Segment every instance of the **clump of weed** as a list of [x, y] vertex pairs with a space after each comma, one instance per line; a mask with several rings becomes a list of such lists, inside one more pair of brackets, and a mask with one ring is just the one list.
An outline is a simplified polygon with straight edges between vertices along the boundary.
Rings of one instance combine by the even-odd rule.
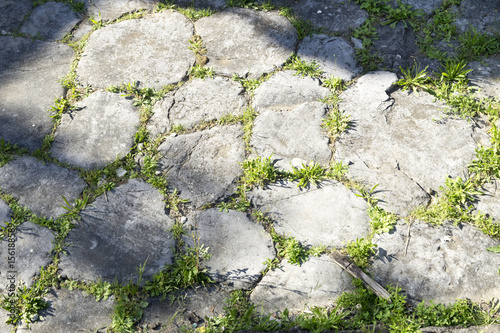
[[314, 61], [310, 62], [303, 60], [297, 55], [292, 55], [288, 62], [283, 68], [285, 69], [294, 70], [298, 73], [294, 74], [297, 75], [315, 77], [320, 77], [322, 73], [321, 68], [320, 70], [319, 64]]
[[376, 244], [373, 244], [370, 240], [366, 240], [363, 238], [359, 239], [356, 239], [356, 241], [349, 241], [346, 246], [346, 250], [350, 257], [355, 263], [358, 267], [362, 269], [368, 267], [368, 261], [370, 256], [375, 253]]

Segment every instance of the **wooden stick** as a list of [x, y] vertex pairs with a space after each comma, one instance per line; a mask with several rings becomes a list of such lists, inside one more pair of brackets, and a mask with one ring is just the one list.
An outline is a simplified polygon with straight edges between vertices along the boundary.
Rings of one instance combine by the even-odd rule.
[[337, 264], [343, 269], [345, 270], [355, 278], [361, 279], [362, 283], [373, 292], [377, 296], [388, 300], [389, 303], [391, 303], [390, 294], [379, 284], [365, 273], [348, 258], [347, 256], [343, 255], [337, 251], [334, 252], [329, 255], [334, 261]]

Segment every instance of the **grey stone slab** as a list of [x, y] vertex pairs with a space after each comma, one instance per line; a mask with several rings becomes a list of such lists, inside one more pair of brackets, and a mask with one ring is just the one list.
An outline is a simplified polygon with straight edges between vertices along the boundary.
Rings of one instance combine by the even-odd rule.
[[[405, 5], [409, 5], [411, 6], [410, 10], [414, 11], [416, 10], [420, 10], [424, 13], [427, 14], [431, 14], [435, 10], [442, 4], [442, 0], [401, 0], [401, 2]], [[393, 7], [394, 8], [398, 8], [398, 4], [396, 0], [392, 0], [390, 3]]]
[[0, 86], [0, 138], [3, 137], [7, 141], [32, 150], [40, 149], [43, 138], [51, 131], [53, 124], [48, 113], [56, 98], [63, 96], [64, 91], [58, 80], [69, 72], [74, 53], [70, 47], [64, 44], [39, 41], [33, 41], [29, 39], [6, 36], [0, 36], [0, 82], [3, 82]]
[[134, 143], [134, 137], [140, 121], [139, 111], [133, 105], [133, 101], [125, 98], [121, 95], [103, 91], [98, 91], [76, 104], [76, 111], [70, 114], [64, 114], [61, 123], [57, 129], [51, 149], [52, 156], [63, 162], [86, 169], [100, 168], [128, 154]]
[[194, 33], [193, 25], [184, 15], [173, 11], [164, 11], [138, 19], [127, 20], [107, 26], [92, 33], [85, 48], [77, 69], [78, 80], [83, 85], [90, 85], [96, 87], [107, 87], [111, 85], [118, 85], [128, 82], [139, 82], [141, 87], [153, 87], [158, 89], [166, 85], [181, 81], [195, 61], [194, 53], [188, 49], [189, 44], [188, 40]]
[[95, 301], [95, 298], [79, 290], [70, 291], [65, 289], [51, 290], [44, 299], [49, 303], [49, 307], [39, 312], [40, 320], [30, 324], [30, 329], [24, 324], [19, 328], [17, 332], [28, 332], [43, 333], [47, 332], [56, 333], [81, 332], [93, 332], [102, 333], [107, 332], [106, 328], [110, 326], [112, 322], [112, 317], [115, 304], [114, 296], [106, 300]]
[[139, 326], [155, 330], [161, 330], [161, 332], [182, 332], [183, 327], [193, 326], [193, 324], [200, 325], [204, 323], [206, 317], [215, 317], [224, 313], [223, 308], [226, 304], [225, 300], [230, 296], [229, 292], [217, 286], [212, 286], [208, 287], [202, 287], [179, 291], [175, 295], [175, 299], [172, 303], [168, 297], [162, 301], [158, 298], [151, 299], [149, 305], [145, 310]]
[[8, 230], [7, 237], [2, 240], [1, 244], [0, 253], [1, 258], [0, 267], [2, 273], [0, 276], [0, 294], [5, 295], [14, 290], [18, 286], [25, 285], [29, 287], [33, 284], [33, 279], [38, 273], [41, 268], [49, 265], [52, 259], [50, 253], [53, 246], [52, 242], [55, 237], [55, 233], [48, 229], [35, 224], [31, 222], [24, 222], [14, 231]]
[[84, 2], [90, 15], [94, 16], [95, 19], [100, 18], [105, 21], [111, 21], [116, 19], [120, 17], [124, 14], [137, 11], [142, 9], [153, 10], [160, 1], [158, 0], [81, 0], [81, 2]]
[[378, 250], [373, 264], [369, 271], [376, 280], [383, 285], [390, 284], [397, 285], [404, 289], [410, 300], [417, 302], [423, 300], [447, 304], [454, 303], [456, 299], [468, 298], [475, 302], [488, 301], [493, 297], [498, 298], [500, 294], [500, 287], [498, 270], [500, 266], [500, 256], [496, 253], [486, 251], [488, 247], [498, 246], [500, 242], [491, 238], [472, 226], [466, 224], [457, 226], [447, 223], [440, 227], [436, 227], [416, 221], [411, 225], [408, 245], [406, 246], [408, 230], [408, 224], [398, 224], [394, 232], [378, 235], [374, 238], [373, 242], [378, 245]]
[[49, 163], [44, 163], [32, 157], [25, 156], [11, 161], [0, 168], [0, 188], [6, 193], [18, 198], [20, 204], [26, 206], [39, 216], [54, 218], [68, 211], [60, 206], [67, 206], [63, 198], [72, 203], [82, 193], [85, 187], [85, 183], [79, 176], [77, 171], [71, 170]]
[[177, 91], [156, 105], [154, 109], [154, 114], [151, 118], [147, 128], [153, 136], [170, 131], [172, 124], [181, 125], [188, 130], [203, 121], [211, 121], [216, 120], [228, 115], [241, 115], [247, 107], [247, 103], [244, 96], [244, 89], [240, 84], [225, 78], [216, 77], [215, 79], [207, 78], [205, 80], [195, 79], [191, 80]]
[[486, 333], [500, 333], [500, 325], [496, 324], [490, 324], [492, 325], [478, 326], [473, 326], [465, 328], [463, 327], [427, 327], [421, 329], [422, 333], [475, 333], [479, 332]]
[[267, 212], [273, 220], [275, 230], [281, 234], [295, 237], [305, 245], [323, 245], [339, 247], [344, 246], [350, 240], [367, 237], [370, 232], [369, 219], [366, 212], [367, 208], [365, 201], [346, 188], [341, 183], [331, 182], [323, 182], [320, 187], [312, 187], [308, 190], [298, 188], [296, 182], [287, 182], [282, 184], [271, 184], [266, 189], [256, 188], [249, 192], [248, 197], [255, 206], [263, 212]]
[[351, 277], [330, 259], [326, 255], [319, 257], [312, 257], [300, 266], [282, 262], [281, 267], [267, 273], [258, 284], [251, 294], [250, 300], [257, 305], [257, 309], [263, 308], [265, 312], [282, 311], [287, 308], [289, 311], [298, 312], [306, 310], [315, 306], [324, 307], [331, 306], [342, 293], [353, 289], [351, 282]]
[[54, 2], [49, 2], [36, 7], [32, 12], [27, 20], [21, 27], [20, 31], [28, 34], [32, 36], [36, 36], [46, 40], [61, 40], [66, 34], [70, 32], [81, 19], [79, 15], [73, 11], [72, 11], [70, 7], [62, 3]]
[[332, 156], [332, 153], [328, 145], [329, 141], [321, 127], [323, 118], [328, 110], [325, 104], [319, 102], [303, 103], [291, 111], [286, 111], [280, 112], [269, 110], [264, 110], [256, 117], [250, 143], [256, 154], [266, 158], [273, 155], [274, 165], [280, 169], [289, 170], [293, 167], [301, 168], [303, 164], [308, 164], [313, 161], [322, 165], [328, 165]]
[[484, 59], [480, 61], [476, 61], [469, 63], [469, 68], [474, 70], [468, 74], [471, 83], [479, 88], [478, 95], [481, 97], [492, 97], [500, 100], [500, 55], [494, 55], [494, 56]]
[[362, 72], [362, 68], [357, 63], [355, 57], [354, 49], [346, 40], [341, 37], [331, 37], [324, 35], [313, 34], [313, 36], [304, 38], [300, 43], [297, 55], [309, 62], [314, 61], [319, 64], [320, 68], [324, 71], [323, 75], [332, 76], [346, 80], [351, 80]]
[[278, 72], [266, 81], [255, 90], [253, 106], [256, 110], [267, 109], [278, 111], [287, 110], [291, 110], [300, 105], [307, 102], [314, 102], [326, 97], [331, 93], [329, 89], [321, 86], [319, 80], [299, 75], [294, 71], [287, 70], [287, 71]]
[[304, 20], [309, 20], [313, 25], [319, 28], [322, 28], [330, 32], [339, 33], [346, 33], [361, 26], [368, 17], [368, 13], [360, 8], [360, 6], [351, 1], [335, 0], [331, 1], [325, 0], [309, 0], [297, 2], [290, 8]]
[[[398, 71], [401, 66], [404, 70], [405, 69], [413, 65], [416, 58], [421, 56], [418, 46], [417, 47], [415, 36], [410, 25], [405, 26], [403, 22], [399, 22], [393, 27], [386, 25], [378, 25], [377, 28], [378, 38], [374, 40], [373, 49], [381, 55], [383, 59], [383, 63], [386, 67], [395, 71]], [[422, 69], [426, 67], [423, 65]]]
[[78, 226], [70, 231], [65, 241], [70, 245], [67, 249], [68, 255], [62, 255], [59, 267], [63, 270], [61, 274], [72, 279], [87, 281], [95, 281], [100, 278], [111, 283], [115, 278], [121, 283], [127, 283], [131, 280], [137, 282], [138, 276], [137, 268], [144, 265], [143, 280], [150, 278], [167, 264], [172, 264], [172, 248], [176, 243], [168, 232], [173, 225], [173, 221], [166, 215], [163, 197], [155, 188], [141, 180], [133, 179], [97, 198], [93, 204], [84, 209], [81, 213], [82, 219]]
[[478, 211], [486, 214], [493, 219], [494, 223], [500, 223], [500, 190], [496, 181], [492, 181], [494, 182], [484, 184], [482, 189], [483, 193], [485, 194], [477, 197], [477, 202], [475, 206]]
[[208, 269], [207, 273], [210, 278], [225, 285], [231, 289], [249, 289], [253, 287], [260, 277], [262, 272], [266, 267], [264, 263], [268, 258], [274, 258], [276, 254], [270, 235], [266, 233], [263, 227], [250, 219], [246, 213], [230, 210], [226, 212], [214, 208], [192, 214], [189, 218], [189, 223], [194, 226], [195, 237], [198, 239], [197, 243], [205, 245], [212, 257], [203, 264]]
[[462, 119], [445, 116], [446, 108], [444, 104], [434, 101], [433, 97], [423, 92], [419, 94], [399, 91], [393, 92], [390, 97], [386, 91], [396, 79], [395, 74], [384, 72], [374, 72], [361, 77], [354, 85], [341, 95], [340, 108], [350, 115], [354, 126], [337, 141], [335, 147], [335, 159], [350, 163], [349, 174], [353, 178], [366, 181], [370, 187], [379, 184], [377, 197], [383, 200], [382, 207], [399, 214], [405, 214], [416, 206], [427, 203], [429, 199], [426, 192], [438, 191], [440, 186], [444, 186], [446, 176], [457, 177], [462, 175], [467, 166], [474, 157], [478, 143], [488, 145], [488, 139], [483, 130]]
[[192, 7], [196, 9], [204, 9], [221, 10], [227, 7], [227, 2], [224, 0], [198, 0], [194, 2], [191, 0], [175, 0], [174, 3], [179, 6], [182, 7]]
[[6, 222], [10, 222], [11, 221], [11, 217], [12, 211], [6, 202], [0, 199], [0, 225], [3, 226], [4, 226]]
[[24, 18], [31, 10], [33, 5], [31, 0], [3, 0], [0, 4], [0, 32], [5, 33], [10, 33], [18, 29]]
[[164, 143], [158, 148], [162, 156], [160, 163], [160, 169], [168, 172], [169, 183], [180, 191], [180, 198], [188, 199], [193, 206], [198, 207], [226, 196], [233, 194], [236, 189], [236, 181], [242, 174], [241, 164], [245, 157], [245, 146], [242, 138], [243, 134], [241, 126], [236, 126], [217, 127], [199, 132], [173, 137], [168, 137]]
[[500, 10], [500, 3], [496, 1], [482, 0], [463, 0], [458, 7], [458, 15], [455, 24], [460, 32], [464, 32], [473, 27], [480, 33], [485, 33], [490, 34], [500, 33], [500, 18], [498, 14]]
[[285, 63], [291, 53], [295, 51], [295, 46], [297, 42], [297, 33], [295, 29], [287, 19], [276, 12], [269, 12], [238, 8], [231, 8], [221, 12], [217, 13], [209, 17], [202, 18], [195, 23], [196, 32], [202, 37], [203, 42], [207, 49], [208, 65], [218, 74], [230, 76], [234, 74], [256, 78], [275, 69]]

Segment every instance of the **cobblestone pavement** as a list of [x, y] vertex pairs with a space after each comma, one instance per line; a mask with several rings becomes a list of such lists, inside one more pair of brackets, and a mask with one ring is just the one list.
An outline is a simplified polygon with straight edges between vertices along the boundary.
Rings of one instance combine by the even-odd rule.
[[[491, 315], [491, 324], [500, 314], [497, 304], [500, 293], [500, 198], [496, 178], [500, 176], [500, 133], [496, 127], [500, 105], [500, 2], [487, 0], [423, 1], [276, 0], [272, 2], [207, 0], [160, 3], [155, 0], [70, 0], [60, 1], [2, 0], [0, 7], [0, 213], [4, 239], [1, 244], [0, 289], [2, 300], [0, 331], [67, 332], [123, 331], [204, 332], [227, 313], [227, 298], [239, 295], [279, 321], [286, 309], [296, 316], [315, 307], [332, 308], [341, 294], [356, 291], [352, 278], [329, 258], [330, 251], [343, 250], [378, 283], [400, 287], [409, 308], [424, 300], [449, 305], [466, 298]], [[422, 332], [500, 332], [499, 326], [476, 328], [426, 328]]]

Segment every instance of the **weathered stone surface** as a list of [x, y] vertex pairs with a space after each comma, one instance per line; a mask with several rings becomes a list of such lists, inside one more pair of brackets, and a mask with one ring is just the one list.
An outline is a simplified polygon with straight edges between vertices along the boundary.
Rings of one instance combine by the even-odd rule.
[[461, 327], [427, 327], [421, 329], [422, 333], [475, 333], [479, 332], [488, 333], [500, 333], [500, 325], [496, 324], [492, 324], [485, 326], [473, 326], [465, 328]]
[[0, 199], [0, 224], [1, 226], [5, 226], [5, 222], [9, 222], [11, 221], [11, 217], [12, 211], [6, 202]]
[[28, 0], [3, 0], [0, 4], [0, 32], [5, 33], [12, 32], [17, 29], [22, 22], [24, 17], [29, 13], [32, 8], [32, 1]]
[[203, 265], [208, 269], [207, 273], [213, 280], [223, 283], [232, 289], [249, 289], [255, 284], [266, 267], [263, 263], [268, 258], [274, 258], [276, 254], [273, 245], [270, 235], [266, 233], [262, 226], [250, 220], [246, 213], [230, 210], [226, 212], [214, 208], [192, 214], [189, 218], [189, 223], [195, 227], [195, 236], [199, 239], [197, 244], [203, 244], [212, 256]]
[[[401, 0], [401, 4], [402, 3], [406, 5], [410, 5], [412, 11], [418, 10], [422, 10], [422, 12], [426, 14], [430, 14], [442, 4], [442, 0]], [[397, 0], [391, 0], [391, 4], [394, 8], [398, 8], [398, 5]]]
[[269, 185], [266, 189], [256, 188], [249, 192], [248, 197], [254, 205], [262, 211], [267, 211], [273, 220], [275, 229], [278, 233], [295, 237], [306, 245], [313, 245], [344, 246], [348, 240], [365, 237], [370, 233], [369, 219], [366, 213], [367, 206], [364, 200], [354, 195], [352, 191], [345, 188], [342, 184], [334, 182], [323, 182], [321, 187], [312, 187], [308, 190], [298, 188], [296, 182], [286, 182], [286, 183]]
[[317, 27], [325, 29], [328, 31], [338, 33], [346, 33], [361, 26], [368, 17], [368, 13], [364, 10], [360, 9], [360, 6], [352, 2], [340, 0], [335, 0], [331, 1], [327, 0], [309, 0], [297, 2], [290, 8], [304, 20], [308, 20]]
[[476, 86], [480, 89], [478, 95], [482, 97], [492, 97], [500, 100], [500, 55], [494, 55], [492, 57], [478, 61], [470, 62], [469, 67], [474, 70], [468, 74], [471, 83]]
[[243, 174], [240, 165], [244, 159], [245, 155], [244, 151], [245, 147], [242, 139], [243, 133], [241, 126], [215, 127], [211, 129], [189, 134], [170, 137], [160, 146], [159, 150], [163, 157], [160, 161], [160, 169], [168, 172], [169, 183], [180, 191], [180, 197], [189, 200], [193, 206], [198, 207], [234, 193], [236, 186], [236, 180]]
[[[413, 65], [415, 57], [420, 55], [411, 26], [407, 25], [406, 28], [403, 22], [398, 22], [394, 28], [388, 25], [378, 25], [377, 30], [378, 34], [380, 37], [374, 40], [374, 44], [373, 49], [377, 51], [382, 55], [383, 63], [387, 68], [391, 68], [396, 71], [399, 70], [399, 67], [405, 69]], [[423, 65], [422, 69], [426, 67]]]
[[[15, 232], [1, 241], [0, 255], [2, 259], [0, 263], [0, 270], [2, 273], [0, 276], [0, 294], [5, 295], [9, 292], [11, 282], [18, 286], [22, 283], [28, 286], [32, 285], [33, 279], [38, 273], [41, 267], [47, 266], [52, 260], [50, 253], [53, 245], [52, 242], [56, 235], [48, 229], [35, 224], [31, 222], [24, 222], [19, 226]], [[11, 271], [16, 271], [14, 281], [12, 281], [7, 273]], [[13, 256], [9, 254], [9, 250], [15, 250], [14, 261], [7, 259]], [[8, 245], [14, 239], [14, 247]]]
[[272, 155], [275, 162], [275, 166], [281, 169], [291, 170], [291, 166], [302, 168], [302, 164], [308, 164], [312, 161], [326, 166], [330, 161], [332, 153], [328, 145], [329, 141], [321, 127], [322, 120], [327, 111], [327, 106], [319, 102], [303, 103], [291, 111], [278, 112], [270, 110], [265, 110], [260, 113], [255, 120], [250, 144], [258, 155], [266, 158]]
[[19, 199], [19, 203], [29, 208], [37, 215], [52, 218], [56, 217], [67, 212], [62, 206], [67, 206], [63, 198], [72, 203], [82, 193], [86, 183], [78, 176], [78, 171], [71, 170], [52, 164], [42, 162], [32, 157], [25, 156], [11, 161], [0, 168], [0, 188], [6, 193], [10, 194]]
[[0, 308], [0, 330], [3, 332], [10, 332], [13, 330], [14, 326], [7, 324], [6, 322], [9, 318], [9, 313], [10, 312], [2, 308]]
[[429, 199], [427, 192], [439, 190], [439, 186], [444, 186], [445, 177], [463, 176], [463, 172], [474, 157], [478, 142], [488, 145], [488, 141], [484, 133], [465, 120], [444, 116], [445, 106], [426, 93], [413, 93], [398, 91], [391, 94], [390, 99], [385, 91], [397, 80], [395, 74], [384, 72], [374, 72], [361, 77], [356, 84], [341, 95], [340, 107], [351, 115], [354, 126], [336, 142], [335, 158], [350, 164], [349, 175], [355, 179], [368, 181], [369, 187], [379, 183], [377, 190], [382, 192], [377, 197], [384, 200], [381, 205], [389, 210], [403, 215], [416, 206], [427, 203]]
[[88, 84], [95, 87], [104, 87], [121, 84], [125, 82], [139, 82], [141, 87], [150, 87], [159, 88], [182, 80], [186, 75], [190, 67], [195, 61], [195, 57], [192, 51], [188, 49], [189, 45], [188, 39], [193, 35], [193, 25], [187, 18], [178, 12], [170, 11], [164, 11], [143, 18], [128, 20], [107, 26], [94, 32], [89, 39], [77, 69], [78, 79], [82, 85]]
[[250, 299], [259, 309], [262, 304], [264, 311], [270, 312], [278, 310], [282, 311], [286, 308], [291, 311], [302, 311], [314, 306], [326, 307], [333, 304], [336, 298], [346, 291], [352, 290], [351, 277], [330, 259], [325, 255], [318, 257], [312, 257], [300, 266], [284, 262], [281, 267], [267, 273], [252, 292]]
[[390, 284], [397, 285], [404, 289], [410, 300], [417, 301], [424, 300], [428, 301], [433, 300], [437, 303], [453, 303], [457, 299], [468, 298], [475, 302], [500, 297], [500, 288], [498, 270], [500, 266], [500, 255], [487, 251], [488, 247], [498, 246], [500, 242], [489, 237], [470, 225], [453, 226], [447, 223], [440, 227], [436, 227], [420, 222], [416, 222], [411, 225], [408, 246], [406, 247], [408, 228], [407, 224], [398, 224], [394, 232], [387, 234], [376, 235], [373, 242], [379, 246], [375, 261], [369, 270], [372, 276], [382, 285]]
[[56, 333], [79, 332], [105, 332], [112, 322], [112, 316], [115, 303], [114, 296], [106, 300], [101, 300], [97, 303], [94, 297], [86, 294], [83, 291], [77, 290], [70, 291], [65, 289], [60, 289], [56, 290], [52, 289], [44, 299], [49, 303], [49, 307], [39, 312], [39, 314], [43, 319], [30, 324], [28, 329], [25, 323], [17, 332], [47, 332]]
[[140, 326], [151, 329], [154, 327], [162, 332], [182, 332], [182, 327], [193, 326], [193, 324], [199, 325], [204, 322], [205, 317], [213, 317], [224, 314], [223, 308], [226, 304], [225, 301], [229, 296], [230, 293], [216, 286], [202, 287], [194, 289], [183, 290], [175, 294], [176, 298], [172, 303], [168, 298], [163, 301], [157, 298], [151, 299], [148, 308], [144, 309], [144, 313], [141, 321]]
[[303, 77], [296, 72], [287, 70], [279, 72], [274, 75], [255, 90], [254, 97], [254, 101], [253, 105], [256, 110], [267, 109], [276, 111], [291, 110], [300, 105], [307, 102], [314, 102], [326, 97], [330, 94], [330, 89], [321, 86], [319, 80], [308, 77]]
[[51, 131], [53, 124], [47, 112], [57, 97], [62, 97], [64, 91], [58, 79], [69, 72], [74, 53], [70, 47], [64, 44], [39, 41], [33, 41], [29, 39], [6, 36], [0, 36], [0, 82], [3, 82], [0, 86], [0, 138], [23, 147], [33, 150], [40, 148], [43, 138]]
[[355, 58], [354, 49], [346, 40], [341, 37], [331, 37], [324, 35], [315, 35], [305, 38], [300, 42], [297, 54], [301, 59], [309, 62], [316, 61], [324, 72], [324, 75], [337, 77], [346, 80], [351, 80], [362, 72], [362, 68], [357, 63]]
[[230, 76], [235, 73], [241, 76], [248, 76], [255, 78], [272, 71], [276, 67], [281, 66], [295, 49], [295, 45], [297, 41], [297, 33], [295, 29], [287, 19], [276, 12], [269, 12], [238, 8], [231, 8], [221, 12], [217, 13], [209, 17], [202, 18], [195, 23], [196, 31], [201, 37], [208, 51], [206, 55], [209, 60], [207, 66], [212, 67], [216, 73]]
[[114, 20], [120, 17], [124, 14], [140, 10], [141, 9], [154, 9], [157, 4], [158, 4], [158, 0], [79, 0], [85, 4], [89, 13], [96, 19], [100, 18], [105, 21], [109, 21]]
[[21, 27], [21, 32], [26, 33], [33, 36], [37, 36], [49, 40], [58, 40], [63, 38], [65, 34], [70, 32], [73, 27], [79, 22], [80, 16], [70, 9], [70, 7], [62, 3], [54, 2], [48, 2], [35, 8], [27, 20]]
[[224, 0], [198, 0], [193, 3], [193, 1], [191, 0], [176, 0], [175, 2], [178, 6], [183, 7], [193, 7], [193, 5], [195, 9], [206, 9], [221, 10], [227, 7], [227, 2]]
[[175, 242], [168, 232], [174, 223], [166, 214], [162, 195], [155, 188], [141, 180], [131, 179], [125, 184], [97, 198], [95, 202], [81, 212], [82, 219], [77, 228], [71, 230], [65, 240], [70, 245], [67, 249], [68, 254], [61, 257], [60, 267], [63, 275], [73, 279], [88, 281], [95, 281], [101, 278], [112, 283], [115, 278], [122, 283], [138, 280], [137, 267], [145, 265], [143, 279], [150, 278], [167, 264], [173, 263], [171, 250]]
[[52, 155], [59, 160], [85, 169], [100, 168], [128, 154], [134, 142], [134, 136], [140, 121], [139, 111], [133, 105], [133, 101], [126, 99], [119, 94], [99, 91], [77, 103], [76, 112], [63, 115], [61, 124], [57, 129], [51, 149]]
[[500, 11], [500, 3], [496, 1], [482, 0], [463, 0], [458, 7], [459, 14], [455, 22], [455, 24], [460, 32], [464, 32], [472, 28], [471, 26], [476, 29], [479, 33], [485, 33], [492, 34], [500, 32], [500, 17], [498, 14]]
[[198, 79], [194, 79], [190, 81], [173, 94], [169, 96], [158, 104], [154, 109], [154, 114], [151, 119], [147, 128], [153, 136], [169, 131], [172, 125], [182, 125], [185, 129], [190, 129], [200, 122], [216, 120], [227, 115], [237, 115], [242, 114], [246, 107], [247, 103], [243, 95], [244, 91], [242, 86], [239, 83], [223, 78], [218, 77], [214, 79], [208, 78], [204, 80]]
[[476, 205], [477, 210], [482, 213], [488, 214], [488, 216], [492, 218], [495, 223], [500, 223], [500, 189], [498, 188], [499, 184], [495, 181], [485, 184], [482, 189], [484, 195], [478, 196], [478, 201]]

